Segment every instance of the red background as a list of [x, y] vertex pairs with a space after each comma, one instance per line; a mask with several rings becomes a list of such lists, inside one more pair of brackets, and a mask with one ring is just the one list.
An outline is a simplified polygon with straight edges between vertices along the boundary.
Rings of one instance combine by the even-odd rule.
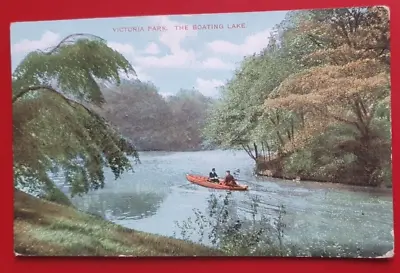
[[[1, 245], [0, 250], [0, 272], [64, 272], [68, 273], [83, 272], [126, 272], [131, 271], [150, 272], [194, 272], [217, 271], [246, 272], [257, 271], [294, 272], [333, 272], [348, 271], [353, 273], [360, 272], [387, 272], [395, 270], [400, 261], [399, 257], [389, 260], [346, 260], [298, 259], [246, 258], [223, 259], [177, 258], [95, 258], [15, 258], [13, 251], [13, 194], [12, 171], [12, 130], [11, 90], [10, 33], [10, 22], [106, 17], [145, 15], [210, 13], [231, 12], [258, 11], [340, 7], [385, 4], [391, 8], [392, 54], [392, 75], [399, 74], [399, 66], [397, 61], [399, 57], [398, 44], [399, 13], [398, 0], [322, 0], [294, 0], [278, 1], [256, 0], [196, 0], [157, 0], [150, 1], [116, 0], [105, 2], [90, 0], [12, 0], [3, 0], [0, 12], [1, 59], [0, 72], [2, 97], [0, 101], [0, 122], [2, 129], [0, 136], [0, 142], [2, 146], [0, 153], [1, 186], [2, 195], [0, 199], [1, 209], [1, 218], [4, 222], [0, 226]], [[392, 88], [393, 142], [393, 181], [399, 180], [400, 175], [399, 154], [400, 150], [398, 134], [395, 129], [400, 125], [400, 108], [395, 108], [396, 102], [400, 100], [400, 95], [396, 91], [399, 86], [398, 77], [394, 76]], [[395, 219], [398, 219], [400, 194], [400, 190], [394, 185]], [[396, 235], [400, 235], [397, 223]]]

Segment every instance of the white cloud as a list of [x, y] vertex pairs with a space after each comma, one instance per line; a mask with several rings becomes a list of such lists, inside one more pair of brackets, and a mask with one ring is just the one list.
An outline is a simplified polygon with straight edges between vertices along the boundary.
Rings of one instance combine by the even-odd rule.
[[162, 33], [159, 38], [160, 42], [167, 46], [170, 50], [172, 54], [178, 53], [183, 50], [181, 47], [181, 42], [188, 37], [193, 37], [197, 36], [197, 32], [189, 28], [188, 30], [176, 30], [174, 26], [180, 26], [184, 25], [183, 23], [171, 20], [169, 16], [156, 16], [151, 17], [152, 23], [159, 25], [166, 26], [168, 30]]
[[186, 51], [182, 50], [173, 54], [168, 54], [164, 56], [160, 57], [152, 56], [141, 57], [139, 56], [135, 58], [136, 63], [137, 62], [142, 66], [146, 68], [155, 68], [153, 67], [162, 68], [177, 68], [194, 67], [196, 64], [196, 56], [194, 51]]
[[[192, 50], [183, 50], [177, 51], [173, 54], [169, 54], [162, 56], [145, 56], [141, 55], [129, 44], [124, 44], [113, 42], [109, 42], [108, 45], [122, 54], [130, 61], [131, 61], [133, 65], [141, 67], [141, 72], [138, 72], [138, 74], [143, 74], [145, 69], [152, 68], [188, 68], [211, 69], [230, 69], [234, 66], [232, 64], [223, 62], [223, 61], [217, 58], [209, 58], [201, 62], [197, 58], [196, 53]], [[148, 51], [151, 46], [149, 45], [146, 50]], [[154, 43], [155, 47], [157, 45]]]
[[[189, 37], [194, 37], [197, 35], [197, 31], [191, 30], [176, 30], [174, 26], [181, 26], [184, 24], [177, 21], [171, 20], [169, 16], [156, 16], [148, 18], [150, 19], [152, 25], [159, 25], [166, 26], [168, 30], [159, 34], [159, 42], [164, 45], [169, 49], [169, 53], [159, 56], [153, 56], [161, 53], [158, 44], [154, 42], [150, 42], [144, 50], [140, 52], [135, 51], [133, 47], [128, 44], [109, 43], [113, 48], [124, 54], [129, 54], [132, 63], [144, 69], [155, 68], [181, 68], [204, 69], [230, 69], [234, 66], [230, 63], [226, 63], [217, 58], [209, 58], [203, 61], [199, 61], [199, 54], [193, 50], [187, 50], [182, 47], [182, 42]], [[146, 56], [142, 54], [146, 52]]]
[[267, 29], [265, 30], [246, 37], [244, 42], [241, 44], [235, 44], [227, 41], [221, 40], [216, 40], [207, 44], [208, 48], [215, 53], [220, 53], [232, 55], [249, 55], [260, 52], [264, 48], [268, 45], [269, 40], [271, 33], [271, 29]]
[[55, 46], [59, 43], [61, 39], [59, 34], [49, 31], [44, 32], [44, 33], [39, 40], [30, 40], [26, 39], [19, 41], [21, 42], [16, 43], [11, 47], [12, 53], [25, 53], [36, 50], [43, 50], [53, 46]]
[[205, 60], [202, 63], [203, 68], [210, 69], [231, 69], [234, 67], [231, 63], [227, 63], [217, 58], [209, 58]]
[[169, 16], [155, 16], [150, 18], [152, 25], [159, 25], [166, 26], [168, 30], [160, 34], [159, 41], [168, 48], [170, 52], [166, 55], [158, 57], [154, 56], [150, 56], [144, 57], [137, 56], [136, 60], [140, 66], [146, 67], [173, 68], [178, 68], [195, 67], [197, 55], [193, 50], [186, 50], [182, 48], [182, 42], [188, 37], [195, 37], [197, 34], [197, 32], [193, 30], [176, 30], [174, 26], [182, 26], [183, 23], [171, 20]]
[[217, 97], [219, 94], [219, 90], [218, 92], [217, 88], [224, 85], [224, 82], [220, 80], [214, 79], [208, 80], [201, 78], [197, 78], [196, 81], [196, 89], [200, 91], [203, 95], [211, 97]]
[[153, 42], [151, 42], [151, 44], [150, 42], [144, 51], [146, 54], [155, 55], [156, 55], [160, 53], [160, 50], [157, 44]]

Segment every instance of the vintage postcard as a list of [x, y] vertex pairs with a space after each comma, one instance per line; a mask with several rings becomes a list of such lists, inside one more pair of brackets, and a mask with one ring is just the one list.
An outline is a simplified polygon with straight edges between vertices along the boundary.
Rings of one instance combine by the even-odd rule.
[[389, 10], [383, 6], [354, 8], [163, 16], [12, 23], [11, 34], [14, 173], [14, 250], [16, 255], [47, 256], [251, 256], [348, 257], [367, 258], [392, 257], [394, 252], [391, 151], [390, 66]]

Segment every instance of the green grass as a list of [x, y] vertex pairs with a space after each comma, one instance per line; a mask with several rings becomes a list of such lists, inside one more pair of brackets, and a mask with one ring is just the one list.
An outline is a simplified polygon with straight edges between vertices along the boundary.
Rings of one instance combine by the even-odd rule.
[[47, 256], [117, 256], [121, 255], [136, 256], [223, 256], [220, 251], [200, 245], [180, 240], [128, 229], [97, 217], [77, 211], [76, 209], [33, 197], [20, 191], [15, 191], [14, 212], [14, 246], [15, 252], [24, 255]]

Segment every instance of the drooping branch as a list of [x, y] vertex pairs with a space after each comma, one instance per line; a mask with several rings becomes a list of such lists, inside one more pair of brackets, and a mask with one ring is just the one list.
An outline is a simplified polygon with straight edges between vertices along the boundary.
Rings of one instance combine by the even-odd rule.
[[66, 44], [69, 39], [76, 37], [91, 37], [96, 39], [100, 41], [105, 41], [104, 39], [98, 36], [92, 34], [82, 33], [75, 33], [77, 34], [72, 34], [67, 36], [60, 41], [56, 46], [48, 48], [49, 49], [51, 49], [47, 52], [46, 52], [43, 50], [36, 50], [46, 55], [50, 55], [57, 51], [62, 45]]
[[[122, 54], [109, 47], [104, 39], [94, 35], [78, 33], [67, 36], [51, 48], [31, 52], [24, 58], [15, 70], [12, 76], [13, 86], [14, 149], [14, 166], [29, 166], [28, 174], [34, 176], [38, 180], [31, 183], [37, 183], [48, 180], [53, 182], [47, 175], [49, 171], [65, 171], [66, 180], [72, 187], [72, 193], [85, 193], [91, 188], [96, 189], [104, 184], [105, 179], [103, 171], [103, 166], [110, 167], [116, 178], [124, 171], [132, 168], [130, 160], [127, 156], [132, 155], [138, 159], [137, 153], [133, 144], [122, 136], [110, 123], [98, 114], [91, 106], [102, 101], [98, 80], [116, 81], [120, 83], [119, 71], [134, 72], [131, 64]], [[52, 87], [55, 81], [59, 87]]]
[[71, 100], [68, 99], [52, 87], [51, 86], [41, 85], [36, 85], [38, 86], [33, 86], [24, 88], [19, 91], [12, 99], [12, 103], [14, 103], [21, 98], [26, 94], [33, 91], [41, 90], [46, 90], [55, 94], [59, 96], [61, 96], [62, 99], [69, 104], [70, 104]]
[[23, 89], [17, 94], [13, 97], [12, 102], [13, 104], [21, 98], [26, 94], [30, 92], [41, 90], [49, 92], [57, 96], [67, 103], [70, 106], [74, 108], [79, 107], [83, 108], [89, 115], [102, 122], [103, 123], [107, 124], [107, 121], [102, 117], [84, 105], [76, 101], [69, 99], [52, 87], [43, 85], [37, 85], [39, 86], [34, 86], [25, 88]]

